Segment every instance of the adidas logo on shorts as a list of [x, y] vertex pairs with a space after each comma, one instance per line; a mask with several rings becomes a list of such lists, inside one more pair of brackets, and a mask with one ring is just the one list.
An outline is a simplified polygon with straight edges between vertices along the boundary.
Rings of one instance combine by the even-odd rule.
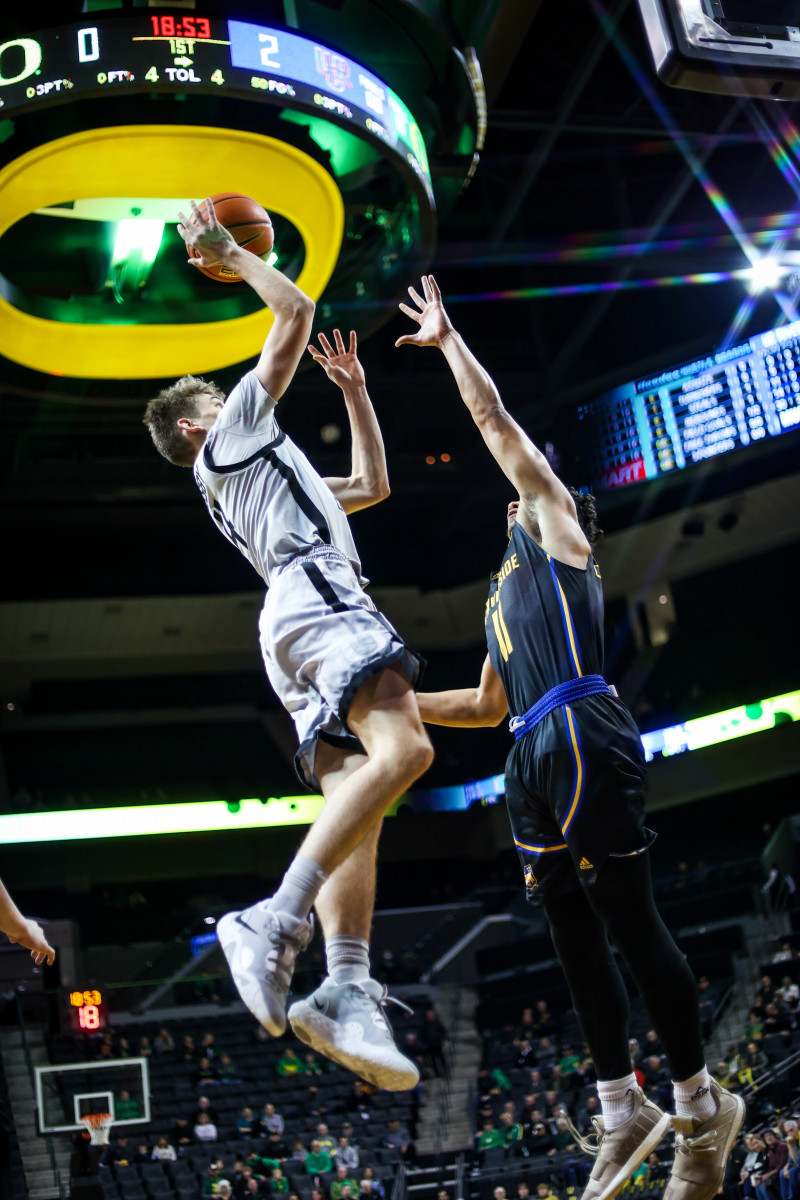
[[590, 870], [594, 869], [592, 864], [586, 857], [582, 857], [579, 864], [579, 870]]

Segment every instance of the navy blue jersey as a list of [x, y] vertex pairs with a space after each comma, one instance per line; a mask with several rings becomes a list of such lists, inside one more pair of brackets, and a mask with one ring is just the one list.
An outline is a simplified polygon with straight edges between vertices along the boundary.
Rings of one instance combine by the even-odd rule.
[[603, 602], [601, 576], [593, 556], [583, 570], [551, 558], [516, 521], [500, 571], [492, 579], [484, 617], [491, 664], [503, 683], [511, 715], [521, 715], [550, 689], [575, 677], [603, 673]]

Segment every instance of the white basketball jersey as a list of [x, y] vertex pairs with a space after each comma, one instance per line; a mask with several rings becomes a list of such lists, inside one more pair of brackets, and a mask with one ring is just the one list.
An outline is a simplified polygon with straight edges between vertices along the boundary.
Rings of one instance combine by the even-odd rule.
[[217, 525], [269, 585], [272, 573], [283, 564], [319, 545], [333, 545], [345, 555], [362, 585], [361, 566], [344, 510], [304, 455], [278, 427], [275, 417], [275, 402], [251, 371], [233, 388], [194, 465], [194, 478]]

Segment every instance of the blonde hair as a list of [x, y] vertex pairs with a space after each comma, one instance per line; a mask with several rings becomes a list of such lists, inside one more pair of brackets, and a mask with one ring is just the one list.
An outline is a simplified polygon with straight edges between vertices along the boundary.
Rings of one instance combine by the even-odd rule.
[[160, 392], [157, 397], [149, 401], [142, 422], [148, 426], [153, 441], [160, 454], [175, 465], [189, 467], [193, 465], [196, 453], [194, 448], [177, 424], [182, 417], [197, 417], [197, 399], [202, 395], [212, 395], [224, 401], [226, 395], [212, 382], [190, 375], [185, 375], [174, 384]]

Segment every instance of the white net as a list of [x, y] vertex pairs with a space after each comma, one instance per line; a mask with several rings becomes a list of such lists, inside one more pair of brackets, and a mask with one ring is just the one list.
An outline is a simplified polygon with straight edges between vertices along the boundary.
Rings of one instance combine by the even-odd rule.
[[109, 1113], [100, 1113], [96, 1114], [86, 1114], [81, 1117], [81, 1122], [90, 1133], [91, 1145], [108, 1145], [112, 1118]]

